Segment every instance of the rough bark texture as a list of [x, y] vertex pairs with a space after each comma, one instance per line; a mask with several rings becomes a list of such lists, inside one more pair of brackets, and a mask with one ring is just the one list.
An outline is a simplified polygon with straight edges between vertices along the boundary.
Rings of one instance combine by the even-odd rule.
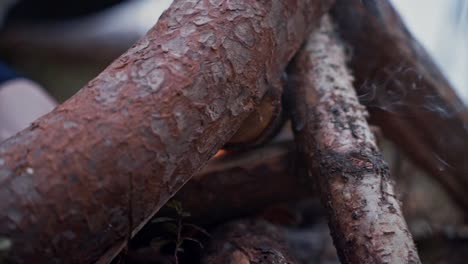
[[313, 184], [306, 176], [298, 162], [293, 142], [285, 142], [272, 144], [249, 152], [235, 153], [230, 153], [210, 161], [206, 167], [199, 174], [194, 176], [173, 198], [181, 202], [185, 210], [191, 213], [191, 220], [197, 224], [208, 225], [256, 212], [272, 204], [298, 200], [314, 194]]
[[0, 235], [10, 240], [13, 244], [8, 261], [18, 263], [90, 263], [103, 254], [108, 261], [200, 167], [232, 136], [270, 87], [278, 83], [285, 66], [322, 13], [326, 11], [331, 1], [281, 0], [261, 1], [206, 0], [199, 1], [176, 0], [150, 32], [70, 99], [14, 137], [0, 145]]
[[320, 30], [312, 34], [304, 48], [300, 51], [291, 67], [291, 76], [292, 84], [290, 92], [294, 126], [297, 138], [297, 144], [309, 165], [309, 173], [316, 175], [322, 200], [328, 211], [330, 228], [340, 259], [344, 263], [420, 263], [418, 255], [404, 219], [390, 179], [388, 167], [380, 154], [366, 120], [367, 113], [364, 107], [360, 105], [352, 85], [352, 78], [346, 68], [344, 50], [342, 45], [336, 37], [330, 21], [327, 16], [322, 22]]
[[334, 17], [338, 24], [341, 36], [351, 47], [351, 66], [356, 78], [355, 84], [361, 101], [370, 111], [373, 122], [380, 126], [384, 134], [410, 155], [410, 157], [446, 187], [448, 191], [464, 209], [468, 210], [468, 197], [465, 192], [468, 187], [468, 115], [467, 108], [438, 69], [424, 49], [412, 36], [405, 27], [401, 19], [388, 0], [338, 0], [333, 12]]
[[293, 264], [298, 263], [289, 252], [290, 250], [286, 244], [283, 230], [279, 229], [274, 226], [263, 221], [249, 220], [243, 220], [225, 225], [215, 232], [212, 244], [207, 255], [201, 263], [208, 264], [217, 264], [221, 263], [238, 264], [259, 264], [263, 263], [274, 264]]

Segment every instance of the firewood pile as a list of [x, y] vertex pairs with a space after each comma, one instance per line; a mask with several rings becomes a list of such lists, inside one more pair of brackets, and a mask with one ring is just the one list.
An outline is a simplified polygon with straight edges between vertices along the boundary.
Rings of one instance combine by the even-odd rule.
[[468, 240], [465, 214], [468, 210], [468, 115], [466, 107], [424, 50], [408, 31], [389, 1], [333, 0], [209, 0], [202, 1], [176, 0], [153, 28], [141, 39], [71, 98], [18, 134], [0, 144], [0, 256], [5, 263], [228, 263], [236, 264], [265, 263], [466, 263]]

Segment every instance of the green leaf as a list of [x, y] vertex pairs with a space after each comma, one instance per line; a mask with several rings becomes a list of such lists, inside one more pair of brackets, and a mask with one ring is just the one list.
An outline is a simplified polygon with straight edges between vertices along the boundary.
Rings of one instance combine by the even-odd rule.
[[199, 232], [204, 234], [206, 236], [211, 238], [211, 235], [204, 229], [203, 228], [193, 224], [183, 224], [184, 227], [189, 227]]
[[168, 217], [158, 217], [153, 219], [152, 218], [151, 223], [155, 224], [156, 223], [171, 222], [175, 222], [176, 220], [176, 219]]
[[199, 247], [203, 249], [204, 247], [202, 243], [203, 242], [201, 242], [198, 240], [194, 238], [186, 237], [185, 238], [184, 236], [183, 241], [190, 241], [195, 243], [198, 244]]

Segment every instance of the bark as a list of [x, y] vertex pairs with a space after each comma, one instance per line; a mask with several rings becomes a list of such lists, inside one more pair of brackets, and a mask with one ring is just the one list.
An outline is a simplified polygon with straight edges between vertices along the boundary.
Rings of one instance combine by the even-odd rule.
[[401, 19], [388, 0], [338, 0], [333, 10], [334, 17], [338, 24], [341, 36], [351, 47], [351, 60], [350, 65], [356, 78], [355, 84], [362, 103], [368, 107], [373, 122], [380, 126], [386, 136], [397, 143], [412, 159], [440, 182], [464, 209], [468, 211], [468, 199], [464, 192], [468, 187], [468, 114], [467, 108], [420, 44], [413, 37], [406, 28]]
[[293, 201], [312, 196], [314, 192], [313, 183], [307, 178], [302, 165], [298, 161], [294, 146], [291, 141], [273, 144], [247, 152], [227, 154], [211, 161], [199, 174], [194, 176], [173, 198], [181, 202], [185, 210], [191, 213], [191, 221], [205, 226], [218, 223], [234, 217], [246, 216], [273, 204]]
[[73, 97], [23, 131], [0, 145], [0, 234], [11, 241], [12, 247], [9, 253], [9, 261], [17, 263], [90, 263], [102, 256], [103, 262], [110, 260], [123, 246], [197, 170], [205, 164], [212, 155], [232, 137], [242, 122], [256, 106], [268, 89], [278, 83], [285, 66], [315, 22], [332, 1], [276, 0], [262, 2], [249, 0], [239, 1], [218, 0], [202, 1], [188, 1], [176, 0], [164, 14], [152, 30]]
[[266, 222], [253, 220], [243, 220], [225, 225], [215, 232], [212, 244], [206, 256], [201, 263], [208, 264], [228, 263], [233, 264], [254, 264], [259, 263], [282, 264], [292, 264], [299, 263], [289, 254], [290, 249], [285, 242], [285, 236], [282, 230]]
[[352, 85], [352, 79], [345, 65], [345, 56], [343, 46], [335, 35], [330, 19], [326, 18], [322, 22], [321, 28], [310, 36], [307, 43], [297, 56], [290, 69], [292, 82], [290, 98], [297, 141], [297, 145], [305, 156], [309, 171], [316, 176], [322, 201], [328, 212], [330, 229], [341, 261], [345, 263], [420, 263], [415, 246], [404, 219], [390, 179], [389, 170], [379, 151], [365, 118], [367, 113], [364, 107], [360, 105]]

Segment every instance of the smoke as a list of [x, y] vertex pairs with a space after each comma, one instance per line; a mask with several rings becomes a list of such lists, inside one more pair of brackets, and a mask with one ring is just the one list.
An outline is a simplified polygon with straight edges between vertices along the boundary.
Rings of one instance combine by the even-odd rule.
[[450, 105], [443, 101], [439, 94], [432, 93], [425, 86], [425, 81], [421, 75], [414, 69], [405, 65], [400, 65], [395, 67], [388, 67], [382, 70], [379, 74], [379, 79], [367, 79], [358, 89], [360, 92], [359, 99], [362, 104], [368, 107], [377, 108], [386, 112], [401, 116], [410, 117], [414, 114], [419, 114], [422, 112], [431, 112], [436, 114], [443, 119], [448, 119], [453, 118], [458, 114], [466, 110], [465, 105], [460, 105], [456, 106]]
[[468, 1], [464, 0], [448, 0], [444, 1], [436, 0], [391, 0], [402, 16], [409, 29], [422, 44], [427, 49], [448, 79], [454, 86], [466, 105], [468, 102]]
[[[467, 111], [466, 105], [462, 103], [457, 104], [448, 103], [440, 92], [429, 88], [425, 86], [427, 82], [415, 69], [403, 64], [397, 66], [389, 67], [383, 69], [372, 78], [364, 81], [361, 87], [357, 87], [359, 91], [359, 99], [361, 103], [371, 109], [378, 109], [392, 115], [392, 116], [406, 120], [410, 125], [413, 121], [418, 122], [430, 122], [435, 116], [439, 119], [448, 120], [457, 118], [457, 122], [463, 122], [462, 117]], [[454, 164], [444, 156], [450, 157], [453, 162], [454, 155], [446, 155], [460, 150], [460, 146], [466, 145], [468, 138], [468, 122], [465, 122], [463, 128], [465, 133], [456, 132], [457, 134], [452, 133], [448, 128], [440, 127], [433, 127], [437, 132], [438, 138], [435, 138], [434, 146], [437, 151], [432, 151], [433, 158], [440, 171], [456, 169]], [[424, 125], [418, 124], [418, 130], [414, 131], [422, 136], [426, 133], [431, 133], [423, 130]], [[440, 133], [441, 129], [446, 133]]]

